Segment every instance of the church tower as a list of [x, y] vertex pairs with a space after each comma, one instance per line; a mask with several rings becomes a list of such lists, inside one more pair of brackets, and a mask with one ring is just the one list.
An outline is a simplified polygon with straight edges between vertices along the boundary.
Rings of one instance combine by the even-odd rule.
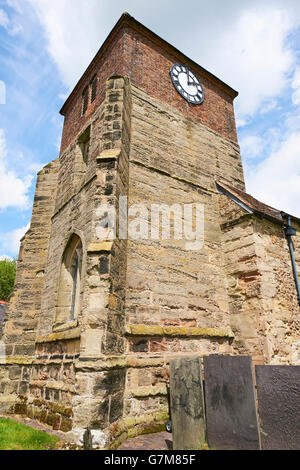
[[[245, 189], [242, 164], [237, 139], [233, 102], [238, 93], [126, 13], [120, 19], [79, 81], [61, 110], [64, 122], [60, 156], [41, 171], [38, 179], [31, 226], [21, 243], [16, 286], [6, 317], [3, 340], [7, 351], [6, 363], [1, 370], [1, 385], [5, 398], [1, 409], [9, 407], [66, 432], [74, 439], [88, 426], [99, 430], [103, 446], [117, 447], [127, 437], [162, 428], [168, 417], [167, 389], [170, 358], [182, 355], [203, 355], [215, 353], [248, 353], [268, 362], [265, 341], [234, 333], [230, 316], [237, 297], [230, 293], [232, 277], [227, 268], [229, 252], [224, 249], [224, 243], [230, 243], [224, 218], [229, 210], [223, 201], [225, 188], [233, 188], [242, 194]], [[200, 248], [188, 248], [186, 237], [161, 236], [160, 224], [170, 215], [170, 232], [178, 221], [184, 228], [185, 206], [201, 208], [202, 236]], [[105, 238], [100, 235], [110, 227], [113, 220], [117, 235]], [[222, 197], [217, 182], [222, 182]]]

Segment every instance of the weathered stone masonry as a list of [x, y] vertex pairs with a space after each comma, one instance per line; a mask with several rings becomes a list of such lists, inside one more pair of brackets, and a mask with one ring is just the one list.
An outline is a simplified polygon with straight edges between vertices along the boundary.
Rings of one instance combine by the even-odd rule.
[[[170, 359], [184, 355], [201, 356], [216, 353], [253, 355], [255, 363], [299, 364], [299, 312], [289, 254], [280, 213], [252, 199], [247, 206], [242, 164], [236, 137], [233, 102], [236, 92], [149, 31], [129, 16], [124, 14], [73, 91], [62, 110], [65, 120], [60, 157], [39, 173], [30, 230], [21, 243], [15, 291], [7, 312], [3, 337], [7, 352], [6, 361], [0, 368], [0, 410], [22, 413], [67, 433], [68, 437], [75, 440], [88, 425], [103, 432], [103, 446], [118, 447], [127, 437], [162, 429], [169, 415], [167, 393]], [[119, 217], [119, 196], [126, 196], [129, 207], [135, 204], [179, 204], [196, 203], [204, 205], [204, 247], [198, 251], [186, 251], [185, 240], [99, 240], [96, 229], [104, 223], [98, 207], [104, 204], [115, 207]], [[198, 108], [186, 103], [173, 88], [169, 75], [172, 64], [177, 62], [189, 64], [202, 81], [206, 95], [205, 103]], [[82, 116], [82, 93], [96, 72], [98, 78], [96, 99]], [[292, 218], [297, 234], [294, 240], [297, 261], [299, 265], [299, 220]], [[266, 218], [266, 212], [277, 216]]]
[[41, 311], [41, 304], [47, 260], [47, 249], [49, 241], [51, 224], [51, 215], [53, 211], [56, 192], [58, 163], [57, 159], [45, 167], [38, 175], [31, 224], [29, 230], [21, 241], [14, 293], [7, 308], [5, 318], [5, 330], [2, 338], [5, 343], [8, 367], [0, 367], [1, 387], [1, 401], [6, 405], [15, 402], [17, 397], [25, 396], [28, 391], [28, 373], [32, 369], [26, 365], [31, 364], [34, 356], [38, 322]]
[[[223, 195], [220, 198], [221, 225], [223, 233], [223, 244], [225, 256], [225, 267], [228, 278], [229, 310], [231, 317], [231, 325], [235, 335], [234, 348], [240, 354], [252, 354], [256, 363], [279, 364], [299, 364], [299, 308], [292, 270], [290, 255], [282, 224], [264, 217], [251, 214]], [[294, 218], [293, 225], [297, 230], [297, 236], [293, 238], [297, 265], [299, 265], [299, 220]]]

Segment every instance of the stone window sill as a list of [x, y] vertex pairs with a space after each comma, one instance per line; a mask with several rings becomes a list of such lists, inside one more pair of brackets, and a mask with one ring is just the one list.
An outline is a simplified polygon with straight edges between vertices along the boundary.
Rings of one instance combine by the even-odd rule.
[[37, 344], [43, 343], [47, 343], [60, 341], [65, 340], [70, 340], [80, 338], [81, 334], [81, 330], [78, 326], [77, 328], [73, 328], [63, 331], [57, 332], [53, 332], [52, 334], [45, 336], [39, 337], [35, 340]]
[[54, 325], [53, 327], [53, 331], [54, 333], [59, 332], [63, 332], [68, 330], [73, 329], [78, 327], [78, 322], [76, 319], [75, 321], [69, 322], [67, 322], [63, 324]]

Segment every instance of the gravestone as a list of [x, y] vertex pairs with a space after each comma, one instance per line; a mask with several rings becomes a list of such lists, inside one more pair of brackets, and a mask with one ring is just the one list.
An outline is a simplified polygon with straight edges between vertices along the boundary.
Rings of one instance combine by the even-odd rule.
[[207, 427], [208, 447], [219, 450], [259, 450], [259, 435], [256, 410], [251, 357], [241, 356], [212, 355], [204, 358], [204, 381]]
[[265, 450], [300, 450], [300, 366], [256, 366], [255, 371], [257, 384], [258, 406], [260, 421], [262, 448]]
[[202, 448], [205, 442], [205, 425], [204, 402], [201, 367], [201, 357], [196, 358], [185, 358], [175, 359], [170, 362], [170, 395], [173, 443], [173, 450], [198, 450]]
[[89, 427], [88, 427], [84, 433], [83, 438], [83, 442], [84, 450], [93, 450], [93, 437]]

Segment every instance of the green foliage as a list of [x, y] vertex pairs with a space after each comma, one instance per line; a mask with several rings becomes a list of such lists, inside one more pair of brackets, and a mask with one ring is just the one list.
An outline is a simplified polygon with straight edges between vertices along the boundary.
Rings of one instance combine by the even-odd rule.
[[50, 435], [45, 432], [34, 429], [21, 423], [18, 423], [8, 419], [4, 419], [0, 418], [0, 450], [47, 450], [55, 447], [59, 440], [59, 438], [53, 435]]
[[13, 291], [16, 274], [17, 260], [2, 260], [0, 263], [0, 300], [7, 301], [12, 293]]

